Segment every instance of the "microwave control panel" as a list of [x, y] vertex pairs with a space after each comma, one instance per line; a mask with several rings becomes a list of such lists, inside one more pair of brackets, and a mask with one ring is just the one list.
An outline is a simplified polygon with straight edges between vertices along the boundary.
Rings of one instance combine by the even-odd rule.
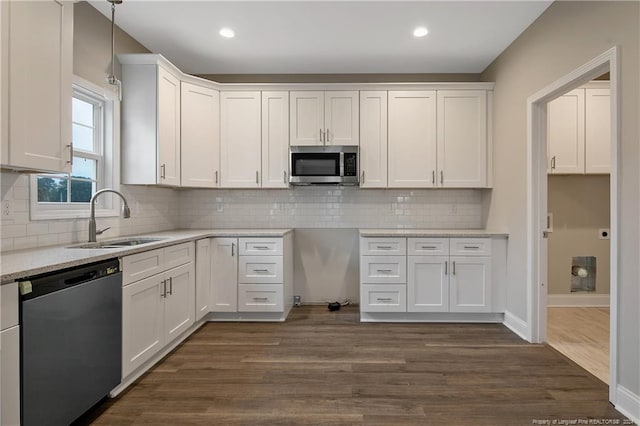
[[344, 176], [358, 176], [357, 169], [357, 154], [353, 153], [344, 153]]

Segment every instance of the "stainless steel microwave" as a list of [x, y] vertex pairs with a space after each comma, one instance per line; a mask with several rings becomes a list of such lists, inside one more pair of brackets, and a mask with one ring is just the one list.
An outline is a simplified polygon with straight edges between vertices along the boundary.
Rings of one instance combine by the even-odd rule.
[[296, 185], [332, 184], [357, 185], [359, 181], [358, 164], [358, 146], [349, 146], [290, 146], [290, 184]]

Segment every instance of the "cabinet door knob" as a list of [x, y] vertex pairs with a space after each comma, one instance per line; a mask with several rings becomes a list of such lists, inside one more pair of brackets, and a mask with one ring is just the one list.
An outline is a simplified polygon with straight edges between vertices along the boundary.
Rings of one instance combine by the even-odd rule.
[[443, 184], [443, 172], [441, 169], [440, 174], [440, 183]]
[[218, 172], [216, 169], [215, 174], [215, 183], [217, 186], [218, 182]]
[[256, 184], [259, 184], [259, 173], [260, 172], [256, 171]]
[[286, 186], [287, 182], [287, 172], [285, 171], [283, 171], [283, 182]]
[[235, 243], [232, 243], [231, 246], [231, 255], [233, 258], [234, 254], [235, 248]]
[[365, 182], [365, 171], [363, 170], [361, 174], [361, 178], [363, 185]]
[[447, 275], [448, 275], [448, 261], [445, 261], [445, 269], [444, 274]]
[[435, 170], [432, 170], [432, 183], [435, 187]]
[[161, 171], [160, 176], [161, 179], [165, 179], [166, 177], [166, 164], [162, 164], [160, 168]]
[[66, 146], [69, 148], [70, 154], [70, 159], [66, 162], [69, 164], [72, 166], [73, 166], [73, 161], [74, 153], [73, 142], [71, 142]]
[[326, 130], [326, 142], [329, 143], [330, 141], [330, 133], [328, 127]]
[[551, 160], [551, 168], [553, 171], [556, 167], [556, 156], [553, 156]]

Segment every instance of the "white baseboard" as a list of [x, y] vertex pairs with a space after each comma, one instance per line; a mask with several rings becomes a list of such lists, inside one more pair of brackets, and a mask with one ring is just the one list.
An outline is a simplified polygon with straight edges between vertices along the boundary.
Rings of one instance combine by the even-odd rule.
[[527, 323], [523, 320], [510, 312], [506, 311], [504, 314], [504, 319], [503, 324], [512, 331], [520, 337], [526, 341], [531, 342], [529, 327]]
[[610, 294], [596, 294], [574, 293], [572, 294], [551, 294], [547, 295], [547, 306], [550, 307], [610, 307]]
[[617, 387], [615, 408], [631, 420], [636, 424], [640, 424], [640, 397], [619, 384]]

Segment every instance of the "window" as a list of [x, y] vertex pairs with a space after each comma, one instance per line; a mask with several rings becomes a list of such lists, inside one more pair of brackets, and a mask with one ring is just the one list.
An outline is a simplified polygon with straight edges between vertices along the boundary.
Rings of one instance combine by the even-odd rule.
[[[113, 187], [117, 173], [117, 163], [116, 158], [117, 144], [114, 136], [118, 134], [116, 118], [118, 103], [114, 101], [113, 97], [105, 94], [103, 89], [79, 78], [75, 78], [73, 87], [72, 116], [73, 163], [71, 172], [67, 174], [44, 174], [34, 175], [31, 180], [31, 219], [38, 219], [88, 217], [90, 197], [99, 189], [106, 187]], [[118, 215], [117, 204], [113, 209], [111, 197], [104, 197], [99, 200], [101, 204], [97, 206], [97, 215], [102, 216]]]

